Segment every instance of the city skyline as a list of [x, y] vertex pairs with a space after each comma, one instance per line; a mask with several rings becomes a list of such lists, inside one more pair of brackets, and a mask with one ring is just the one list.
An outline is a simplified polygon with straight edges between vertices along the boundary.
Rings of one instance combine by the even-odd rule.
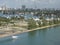
[[19, 8], [23, 5], [26, 5], [27, 8], [36, 8], [34, 7], [39, 8], [41, 9], [42, 8], [53, 8], [58, 9], [56, 8], [60, 9], [59, 3], [60, 5], [60, 0], [52, 0], [54, 1], [50, 0], [0, 0], [0, 6], [6, 5], [8, 7], [15, 8]]

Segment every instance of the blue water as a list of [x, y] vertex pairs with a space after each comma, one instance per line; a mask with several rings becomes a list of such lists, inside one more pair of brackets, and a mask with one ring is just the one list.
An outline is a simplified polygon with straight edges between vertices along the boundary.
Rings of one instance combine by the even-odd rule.
[[[11, 39], [0, 41], [0, 45], [60, 45], [60, 26], [56, 26], [56, 27], [47, 28], [43, 29], [39, 30], [41, 29], [34, 31], [20, 34], [16, 35], [19, 37], [16, 39]], [[7, 36], [7, 38], [8, 38], [8, 37]]]

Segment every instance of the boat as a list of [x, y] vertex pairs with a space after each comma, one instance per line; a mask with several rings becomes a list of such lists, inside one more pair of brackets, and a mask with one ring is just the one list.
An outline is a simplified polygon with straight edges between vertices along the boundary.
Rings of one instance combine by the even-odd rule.
[[17, 39], [19, 37], [17, 36], [12, 36], [13, 39]]

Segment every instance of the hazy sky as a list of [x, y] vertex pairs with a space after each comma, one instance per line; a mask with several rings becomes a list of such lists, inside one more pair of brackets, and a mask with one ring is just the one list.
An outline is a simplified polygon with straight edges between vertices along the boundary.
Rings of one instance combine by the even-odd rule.
[[14, 7], [18, 8], [22, 6], [20, 5], [27, 5], [25, 6], [31, 8], [36, 6], [38, 8], [59, 8], [60, 10], [60, 0], [0, 0], [0, 6], [7, 4], [5, 5], [8, 7], [16, 8]]

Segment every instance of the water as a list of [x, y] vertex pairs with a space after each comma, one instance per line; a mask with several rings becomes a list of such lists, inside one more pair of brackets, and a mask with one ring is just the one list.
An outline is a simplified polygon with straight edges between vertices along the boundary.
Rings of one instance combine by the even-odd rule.
[[[16, 39], [11, 39], [0, 41], [0, 45], [60, 45], [60, 26], [55, 26], [57, 27], [54, 27], [43, 29], [30, 32], [20, 34], [16, 35], [19, 37]], [[8, 37], [7, 36], [7, 38], [8, 38]]]

